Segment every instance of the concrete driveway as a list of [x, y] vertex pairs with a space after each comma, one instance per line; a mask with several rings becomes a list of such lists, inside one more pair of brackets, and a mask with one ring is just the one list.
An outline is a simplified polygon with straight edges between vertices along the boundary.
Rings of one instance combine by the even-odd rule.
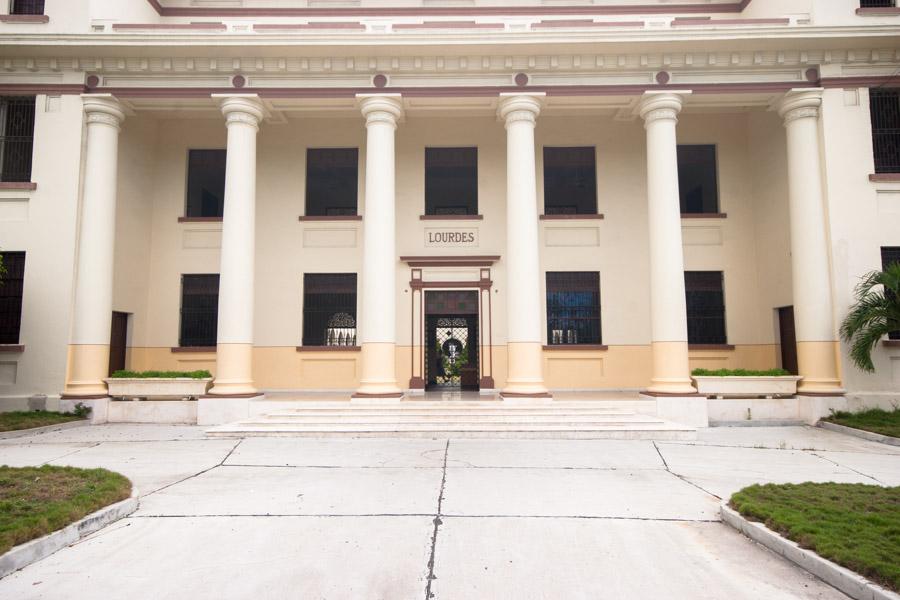
[[761, 482], [842, 481], [900, 485], [900, 449], [812, 428], [724, 428], [702, 431], [697, 442], [450, 439], [205, 439], [202, 428], [141, 425], [108, 425], [76, 429], [0, 442], [0, 464], [23, 465], [51, 464], [109, 468], [128, 475], [143, 494], [139, 511], [66, 549], [0, 581], [0, 598], [257, 599], [568, 599], [679, 598], [702, 599], [831, 599], [845, 596], [719, 523], [719, 501], [747, 484]]

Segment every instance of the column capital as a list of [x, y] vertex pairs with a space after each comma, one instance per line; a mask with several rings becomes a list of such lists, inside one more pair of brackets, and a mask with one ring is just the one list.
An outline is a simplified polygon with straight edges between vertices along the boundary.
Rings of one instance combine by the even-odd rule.
[[501, 93], [497, 114], [500, 119], [504, 120], [507, 127], [512, 123], [522, 121], [534, 124], [538, 115], [540, 114], [546, 95], [545, 93]]
[[366, 121], [366, 126], [376, 123], [386, 123], [396, 128], [398, 122], [403, 116], [404, 113], [400, 94], [357, 94], [356, 96], [359, 108]]
[[819, 109], [822, 103], [824, 88], [796, 88], [787, 92], [777, 105], [778, 114], [783, 118], [785, 126], [795, 120], [803, 118], [817, 118], [819, 114]]
[[83, 107], [87, 119], [87, 124], [102, 124], [111, 126], [118, 129], [125, 118], [125, 112], [119, 101], [111, 94], [82, 94]]
[[651, 91], [645, 92], [640, 100], [638, 107], [639, 114], [644, 121], [646, 125], [652, 122], [660, 119], [677, 121], [677, 116], [682, 109], [685, 98], [693, 92], [686, 90], [679, 90], [677, 91]]
[[221, 110], [226, 119], [226, 125], [230, 125], [234, 123], [246, 124], [258, 128], [260, 122], [266, 115], [266, 111], [257, 94], [213, 94], [212, 98], [219, 101], [220, 110]]

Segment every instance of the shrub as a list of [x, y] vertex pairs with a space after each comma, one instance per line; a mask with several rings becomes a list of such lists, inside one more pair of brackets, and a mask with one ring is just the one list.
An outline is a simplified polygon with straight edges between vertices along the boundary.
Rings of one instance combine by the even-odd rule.
[[764, 377], [785, 376], [789, 376], [792, 374], [783, 369], [756, 370], [738, 369], [725, 369], [711, 370], [699, 368], [692, 371], [692, 375], [697, 376], [715, 376], [719, 377], [732, 376], [743, 376], [747, 377], [758, 376]]
[[136, 371], [120, 370], [114, 372], [110, 378], [163, 378], [167, 379], [180, 378], [189, 378], [196, 379], [211, 378], [212, 376], [208, 370], [200, 370], [187, 372], [177, 371]]

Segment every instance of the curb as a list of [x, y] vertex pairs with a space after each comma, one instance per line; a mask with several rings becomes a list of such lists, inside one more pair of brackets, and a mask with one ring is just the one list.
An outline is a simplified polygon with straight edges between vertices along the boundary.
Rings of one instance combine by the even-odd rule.
[[12, 439], [34, 435], [38, 435], [46, 433], [65, 430], [80, 427], [91, 425], [90, 419], [84, 419], [82, 420], [62, 423], [27, 429], [10, 431], [4, 432], [0, 432], [0, 440], [7, 439]]
[[826, 559], [809, 550], [803, 549], [797, 544], [768, 529], [764, 524], [747, 520], [737, 512], [723, 503], [720, 510], [724, 522], [746, 536], [797, 565], [803, 569], [856, 600], [900, 600], [900, 595], [881, 587], [858, 574]]
[[817, 427], [832, 431], [849, 435], [866, 440], [900, 447], [900, 438], [893, 437], [866, 431], [821, 420], [817, 423]]
[[131, 496], [127, 499], [105, 507], [57, 531], [14, 547], [0, 557], [0, 579], [29, 565], [45, 558], [114, 522], [126, 517], [136, 511], [139, 505], [138, 490], [133, 487]]

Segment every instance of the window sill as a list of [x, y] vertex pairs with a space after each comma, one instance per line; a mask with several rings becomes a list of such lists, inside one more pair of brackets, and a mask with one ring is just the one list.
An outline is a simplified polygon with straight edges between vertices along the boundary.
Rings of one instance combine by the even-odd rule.
[[727, 213], [681, 213], [681, 219], [723, 219], [727, 218]]
[[601, 220], [606, 217], [602, 214], [542, 214], [538, 216], [540, 220]]
[[420, 215], [419, 218], [421, 220], [483, 220], [483, 215]]
[[36, 190], [37, 184], [33, 182], [0, 182], [0, 190]]
[[874, 182], [900, 182], [900, 173], [878, 173], [874, 174], [869, 174], [869, 181]]
[[551, 345], [544, 345], [542, 350], [551, 351], [606, 351], [610, 348], [606, 345], [600, 344], [555, 344]]
[[187, 223], [210, 222], [216, 222], [220, 223], [224, 221], [222, 217], [187, 217], [183, 216], [178, 218], [178, 223]]
[[361, 346], [296, 346], [296, 352], [357, 352], [361, 351]]
[[216, 346], [198, 346], [184, 347], [180, 346], [178, 347], [173, 347], [170, 349], [172, 353], [214, 353], [218, 350]]
[[362, 221], [362, 215], [331, 215], [313, 216], [301, 215], [298, 220], [302, 222], [307, 221]]
[[25, 24], [41, 24], [49, 22], [49, 16], [45, 15], [33, 15], [11, 14], [6, 14], [4, 15], [0, 15], [0, 22], [6, 23]]
[[731, 344], [689, 344], [689, 350], [706, 350], [731, 351], [735, 350], [735, 346]]
[[900, 340], [887, 339], [889, 340], [884, 340], [882, 341], [882, 345], [886, 347], [896, 348], [900, 348]]
[[861, 7], [856, 9], [856, 14], [860, 16], [881, 16], [900, 15], [900, 7]]
[[25, 351], [25, 346], [18, 344], [0, 344], [0, 353], [21, 353]]

